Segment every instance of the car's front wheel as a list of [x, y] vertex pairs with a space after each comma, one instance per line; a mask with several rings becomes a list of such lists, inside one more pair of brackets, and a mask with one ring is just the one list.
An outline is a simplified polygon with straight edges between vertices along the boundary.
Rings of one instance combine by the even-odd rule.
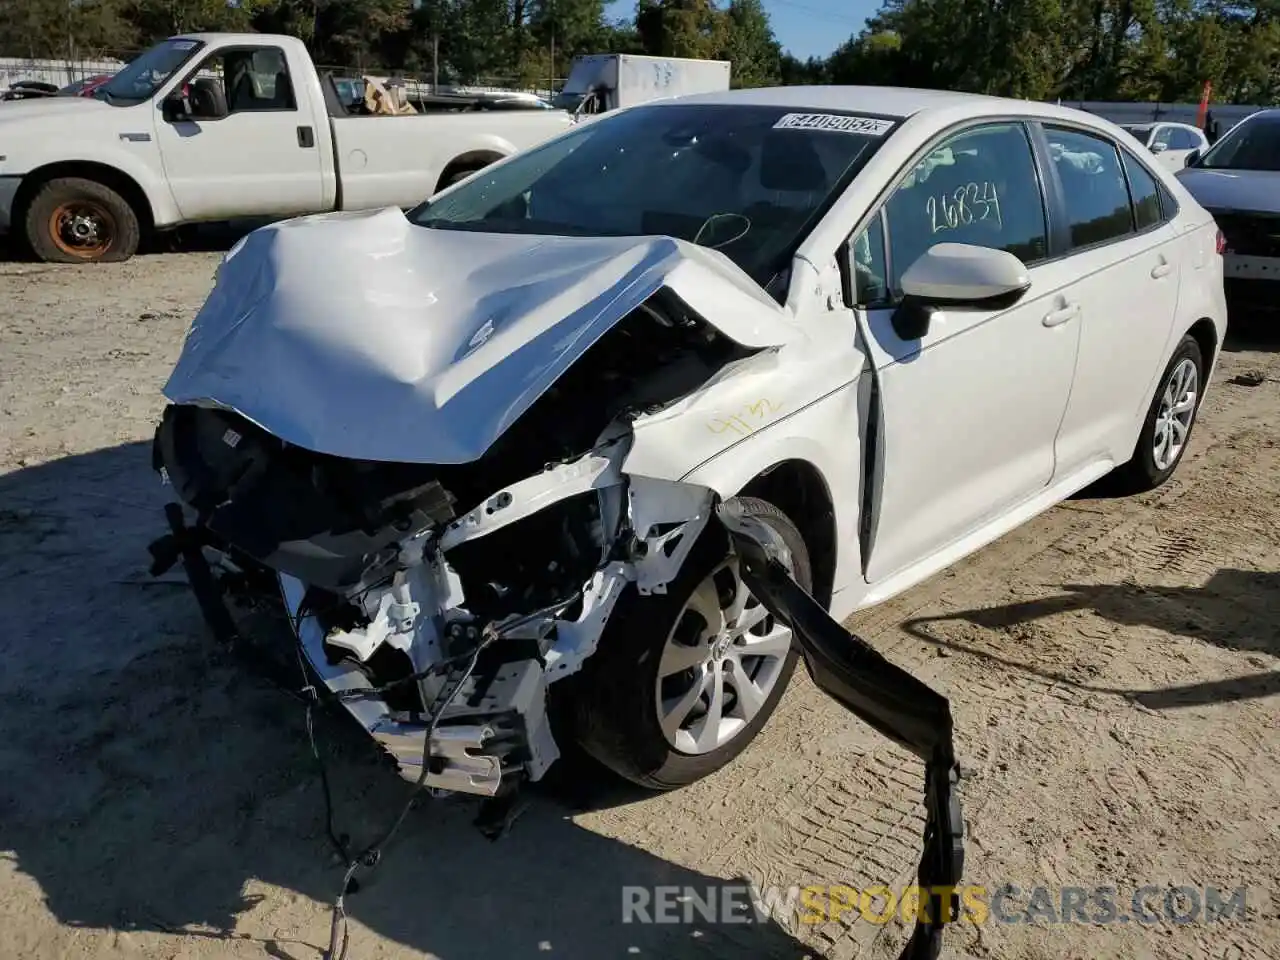
[[[774, 711], [795, 668], [796, 654], [789, 628], [769, 615], [744, 585], [724, 531], [717, 525], [708, 528], [666, 594], [641, 596], [632, 588], [621, 598], [592, 658], [563, 691], [570, 699], [576, 737], [588, 754], [625, 778], [648, 788], [664, 790], [687, 785], [725, 766], [747, 747]], [[807, 591], [812, 588], [810, 560], [802, 537], [792, 521], [768, 502], [742, 497], [745, 510], [774, 529], [786, 543], [792, 556], [792, 575]]]
[[1119, 481], [1126, 492], [1137, 493], [1152, 490], [1166, 482], [1175, 470], [1185, 453], [1195, 421], [1203, 388], [1205, 363], [1198, 342], [1188, 334], [1182, 339], [1163, 373], [1145, 419], [1132, 459], [1117, 471]]
[[53, 179], [39, 187], [26, 210], [26, 236], [28, 244], [39, 260], [55, 263], [118, 262], [130, 259], [139, 247], [140, 225], [136, 212], [119, 193], [102, 183], [77, 177]]

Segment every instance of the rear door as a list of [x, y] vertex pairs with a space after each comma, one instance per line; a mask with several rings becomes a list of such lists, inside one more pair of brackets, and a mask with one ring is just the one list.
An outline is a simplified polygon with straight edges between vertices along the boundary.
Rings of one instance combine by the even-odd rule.
[[1070, 248], [1064, 259], [1078, 278], [1071, 298], [1080, 306], [1079, 356], [1071, 396], [1056, 443], [1057, 470], [1060, 476], [1106, 459], [1121, 463], [1131, 455], [1141, 417], [1150, 401], [1152, 386], [1164, 364], [1177, 309], [1182, 250], [1172, 219], [1174, 210], [1165, 210], [1155, 178], [1139, 157], [1095, 130], [1045, 123], [1043, 133], [1052, 162], [1051, 180]]
[[305, 101], [301, 110], [285, 54], [278, 46], [256, 45], [220, 48], [210, 53], [174, 89], [186, 88], [195, 119], [172, 121], [157, 116], [157, 137], [168, 182], [184, 220], [204, 220], [259, 215], [288, 215], [324, 210], [321, 151], [314, 117]]
[[[878, 394], [872, 501], [875, 506], [864, 530], [867, 580], [874, 584], [938, 553], [1043, 490], [1054, 474], [1054, 441], [1070, 394], [1079, 330], [1070, 286], [1073, 270], [1053, 260], [1039, 165], [1023, 122], [981, 122], [945, 137], [925, 152], [891, 192], [879, 215], [854, 238], [852, 252], [862, 335], [875, 372]], [[927, 249], [939, 242], [968, 243], [1011, 251], [1030, 267], [1031, 290], [1010, 309], [949, 309], [938, 312], [921, 340], [904, 341], [891, 325], [903, 273]]]

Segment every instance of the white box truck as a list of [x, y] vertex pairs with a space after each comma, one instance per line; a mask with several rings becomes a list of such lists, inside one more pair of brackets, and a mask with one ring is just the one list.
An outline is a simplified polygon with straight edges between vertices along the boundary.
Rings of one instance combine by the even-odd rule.
[[730, 63], [725, 61], [619, 54], [602, 54], [576, 57], [564, 87], [554, 100], [554, 105], [579, 115], [595, 114], [661, 98], [727, 90], [730, 86]]

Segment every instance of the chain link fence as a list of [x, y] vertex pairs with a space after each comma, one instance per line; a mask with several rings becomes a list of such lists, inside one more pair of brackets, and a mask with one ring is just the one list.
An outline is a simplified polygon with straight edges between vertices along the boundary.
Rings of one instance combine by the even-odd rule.
[[[441, 77], [438, 85], [434, 84], [431, 72], [392, 70], [373, 64], [351, 65], [317, 64], [318, 71], [334, 73], [335, 77], [357, 80], [364, 76], [372, 76], [383, 82], [390, 81], [403, 83], [408, 97], [426, 96], [432, 93], [472, 93], [514, 91], [533, 94], [545, 98], [553, 96], [564, 85], [564, 78], [540, 78], [532, 81], [511, 76]], [[0, 91], [20, 81], [35, 81], [50, 84], [59, 88], [93, 77], [115, 73], [142, 50], [125, 52], [118, 58], [35, 59], [10, 57], [0, 59]]]
[[6, 89], [16, 82], [35, 81], [50, 84], [60, 88], [96, 76], [113, 74], [123, 66], [126, 61], [117, 59], [62, 59], [0, 58], [0, 90]]

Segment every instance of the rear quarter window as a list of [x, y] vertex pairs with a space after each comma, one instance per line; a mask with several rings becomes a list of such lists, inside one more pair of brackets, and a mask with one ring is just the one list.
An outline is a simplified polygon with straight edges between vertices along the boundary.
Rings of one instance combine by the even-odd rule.
[[1166, 219], [1163, 213], [1159, 187], [1156, 178], [1135, 158], [1127, 150], [1121, 149], [1122, 160], [1129, 185], [1136, 229], [1140, 232], [1159, 225]]

